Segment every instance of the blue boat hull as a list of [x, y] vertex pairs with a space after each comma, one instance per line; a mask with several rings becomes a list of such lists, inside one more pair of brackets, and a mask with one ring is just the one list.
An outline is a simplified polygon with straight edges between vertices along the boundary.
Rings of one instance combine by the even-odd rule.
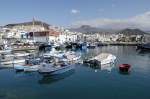
[[38, 71], [37, 65], [36, 67], [34, 66], [23, 66], [19, 65], [21, 66], [18, 65], [13, 67], [15, 68], [14, 69], [17, 71]]

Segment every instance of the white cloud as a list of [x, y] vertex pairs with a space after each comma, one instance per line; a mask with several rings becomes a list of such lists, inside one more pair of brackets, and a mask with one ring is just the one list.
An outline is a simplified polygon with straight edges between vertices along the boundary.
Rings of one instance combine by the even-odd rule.
[[150, 11], [148, 12], [147, 12], [143, 14], [135, 16], [130, 18], [124, 19], [117, 19], [101, 18], [88, 20], [84, 20], [78, 21], [73, 23], [73, 27], [74, 26], [89, 25], [97, 27], [106, 28], [122, 29], [125, 28], [139, 28], [143, 29], [150, 30]]
[[71, 12], [72, 14], [76, 14], [81, 12], [80, 11], [76, 9], [72, 9]]

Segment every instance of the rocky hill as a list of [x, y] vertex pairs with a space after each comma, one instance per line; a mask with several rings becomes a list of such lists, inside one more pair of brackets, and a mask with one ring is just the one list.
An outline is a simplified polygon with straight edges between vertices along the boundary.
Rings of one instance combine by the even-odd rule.
[[122, 30], [116, 33], [118, 34], [121, 33], [119, 34], [130, 35], [139, 35], [150, 34], [139, 29], [125, 29], [123, 30]]
[[91, 25], [82, 25], [81, 27], [77, 28], [71, 28], [68, 30], [75, 32], [88, 33], [104, 33], [105, 32], [110, 33], [114, 33], [119, 30], [108, 29], [104, 29], [90, 26]]
[[11, 28], [15, 26], [23, 26], [21, 25], [25, 26], [34, 25], [32, 24], [36, 25], [40, 25], [46, 27], [44, 28], [49, 28], [50, 25], [44, 22], [35, 20], [33, 21], [28, 22], [18, 23], [8, 24], [3, 27], [10, 28]]
[[129, 29], [117, 30], [109, 29], [105, 29], [94, 27], [92, 27], [88, 25], [82, 25], [81, 27], [77, 28], [72, 28], [68, 30], [75, 32], [88, 33], [108, 33], [113, 34], [111, 33], [115, 34], [119, 34], [120, 32], [120, 34], [129, 35], [137, 35], [150, 34], [150, 33], [143, 31], [139, 29]]

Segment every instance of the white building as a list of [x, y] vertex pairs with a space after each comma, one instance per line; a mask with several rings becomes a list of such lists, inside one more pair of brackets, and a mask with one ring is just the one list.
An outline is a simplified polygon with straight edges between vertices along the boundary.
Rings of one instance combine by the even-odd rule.
[[34, 40], [37, 42], [53, 42], [62, 43], [60, 44], [67, 42], [73, 42], [77, 41], [77, 35], [74, 33], [67, 31], [63, 32], [59, 32], [51, 29], [52, 30], [39, 32], [34, 32]]

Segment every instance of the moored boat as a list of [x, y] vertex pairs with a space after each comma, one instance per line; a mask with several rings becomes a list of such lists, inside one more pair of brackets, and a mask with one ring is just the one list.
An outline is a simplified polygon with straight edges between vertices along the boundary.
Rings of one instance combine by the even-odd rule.
[[146, 43], [148, 44], [142, 44], [137, 46], [138, 49], [143, 49], [150, 50], [150, 43]]
[[30, 53], [12, 53], [14, 54], [10, 54], [4, 55], [7, 57], [22, 57], [30, 55]]
[[38, 70], [40, 74], [49, 75], [54, 75], [61, 74], [70, 70], [74, 69], [74, 65], [72, 64], [67, 63], [69, 62], [62, 60], [64, 59], [57, 58], [56, 57], [54, 61], [56, 62], [45, 63], [47, 62], [42, 63], [39, 68], [39, 70]]
[[80, 61], [81, 55], [78, 54], [74, 52], [71, 51], [64, 54], [66, 55], [64, 55], [68, 60], [69, 61], [73, 61], [71, 62], [78, 63]]
[[106, 53], [103, 53], [99, 54], [99, 55], [88, 60], [84, 60], [83, 63], [86, 63], [92, 65], [98, 65], [98, 66], [107, 64], [114, 63], [116, 59], [116, 56], [112, 54]]
[[4, 45], [0, 45], [0, 54], [6, 53], [10, 53], [12, 50], [10, 47], [9, 48], [7, 44], [2, 44]]
[[40, 65], [15, 65], [14, 68], [16, 71], [23, 71], [28, 72], [37, 71], [39, 66]]
[[6, 65], [13, 64], [21, 63], [25, 62], [25, 59], [13, 59], [15, 60], [2, 61], [1, 62], [2, 65]]
[[120, 64], [119, 67], [120, 72], [129, 72], [130, 68], [131, 68], [131, 65], [129, 64]]
[[75, 68], [73, 67], [75, 66], [67, 64], [63, 66], [57, 66], [49, 65], [45, 66], [41, 65], [44, 67], [39, 68], [39, 73], [41, 74], [48, 75], [46, 74], [50, 75], [54, 75], [61, 74], [63, 73], [71, 70]]
[[8, 50], [10, 49], [6, 50], [0, 50], [0, 54], [3, 53], [8, 53], [12, 51], [13, 50]]
[[39, 59], [29, 59], [31, 60], [27, 59], [25, 60], [25, 64], [21, 65], [14, 65], [14, 69], [17, 71], [23, 71], [27, 72], [38, 71], [39, 67], [40, 61]]
[[88, 45], [87, 43], [87, 48], [93, 49], [97, 47], [96, 46], [94, 43], [89, 43]]

